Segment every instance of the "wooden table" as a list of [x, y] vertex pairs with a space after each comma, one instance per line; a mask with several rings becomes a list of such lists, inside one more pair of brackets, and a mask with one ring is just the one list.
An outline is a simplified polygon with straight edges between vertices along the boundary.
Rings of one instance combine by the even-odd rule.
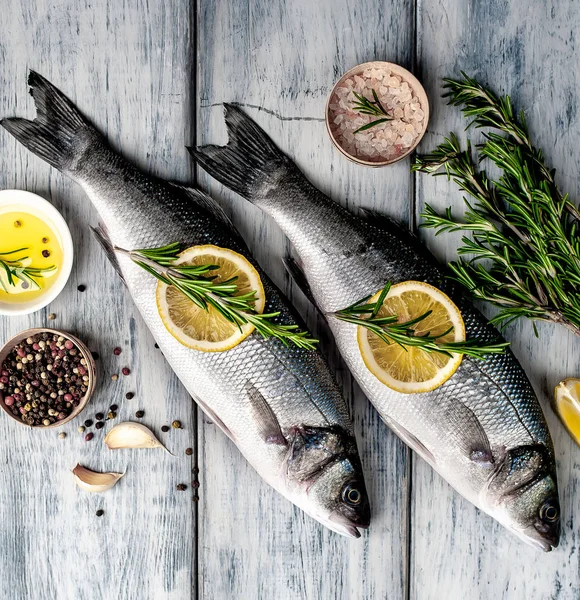
[[[580, 341], [562, 329], [540, 324], [538, 341], [529, 322], [518, 322], [505, 332], [540, 396], [555, 441], [563, 515], [561, 547], [547, 556], [527, 546], [462, 498], [386, 429], [347, 373], [324, 324], [284, 274], [280, 259], [289, 245], [275, 225], [255, 209], [193, 169], [185, 144], [226, 141], [220, 103], [237, 100], [286, 149], [318, 187], [346, 206], [367, 206], [415, 226], [426, 200], [438, 207], [462, 205], [457, 189], [443, 179], [410, 174], [408, 161], [374, 171], [348, 163], [331, 147], [322, 117], [331, 85], [346, 69], [366, 60], [387, 59], [412, 69], [423, 82], [431, 101], [432, 117], [422, 148], [431, 149], [448, 131], [464, 129], [460, 115], [441, 100], [441, 78], [464, 70], [511, 97], [526, 113], [535, 141], [544, 148], [563, 188], [578, 198], [579, 78], [576, 42], [580, 24], [576, 2], [552, 2], [341, 0], [209, 0], [203, 1], [5, 0], [0, 11], [0, 116], [34, 114], [26, 86], [27, 69], [34, 68], [60, 86], [107, 135], [113, 145], [155, 175], [199, 184], [223, 203], [265, 269], [297, 305], [319, 336], [353, 409], [374, 514], [372, 528], [356, 541], [331, 533], [274, 492], [248, 466], [231, 442], [197, 410], [160, 354], [131, 301], [87, 229], [99, 219], [81, 189], [22, 148], [4, 132], [0, 132], [0, 188], [24, 188], [50, 199], [62, 212], [72, 230], [77, 258], [68, 287], [48, 308], [26, 318], [0, 318], [0, 341], [27, 327], [49, 324], [78, 334], [102, 355], [98, 363], [99, 387], [86, 416], [117, 402], [122, 419], [141, 409], [154, 431], [177, 417], [185, 428], [162, 436], [176, 459], [161, 451], [106, 451], [100, 434], [88, 444], [77, 431], [78, 421], [63, 427], [69, 437], [60, 441], [55, 431], [30, 431], [5, 418], [1, 418], [0, 469], [0, 596], [3, 600], [166, 599], [370, 599], [577, 599], [580, 595], [578, 535], [580, 453], [548, 406], [552, 388], [563, 376], [579, 376]], [[75, 488], [70, 471], [78, 461], [96, 469], [128, 471], [123, 483], [104, 495], [90, 495]], [[442, 259], [453, 257], [458, 238], [425, 236], [425, 241]], [[112, 382], [111, 375], [127, 364], [132, 375]], [[199, 467], [199, 502], [191, 483]], [[186, 492], [175, 491], [178, 483], [189, 484]], [[124, 349], [120, 357], [111, 354], [116, 345]], [[124, 400], [126, 391], [136, 392], [134, 400]]]

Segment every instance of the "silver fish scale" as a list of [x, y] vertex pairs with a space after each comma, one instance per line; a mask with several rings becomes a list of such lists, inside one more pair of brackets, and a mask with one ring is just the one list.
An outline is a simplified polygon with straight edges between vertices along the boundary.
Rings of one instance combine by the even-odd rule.
[[[267, 400], [284, 430], [304, 424], [319, 426], [338, 424], [352, 434], [352, 425], [345, 402], [319, 353], [284, 345], [275, 339], [265, 340], [255, 333], [229, 351], [218, 353], [205, 353], [186, 348], [167, 331], [159, 315], [155, 301], [156, 280], [126, 257], [120, 256], [119, 260], [127, 286], [140, 312], [168, 361], [190, 394], [202, 405], [218, 416], [232, 434], [241, 451], [265, 479], [282, 493], [278, 477], [284, 454], [280, 448], [259, 438], [260, 432], [247, 399], [249, 384], [257, 388]], [[104, 147], [97, 151], [93, 145], [90, 164], [70, 175], [85, 189], [103, 220], [113, 244], [128, 249], [160, 246], [177, 240], [188, 245], [211, 244], [230, 248], [249, 256], [240, 238], [194, 203], [184, 190], [161, 181], [147, 177]], [[295, 322], [287, 305], [265, 275], [260, 272], [267, 296], [267, 311], [281, 311], [281, 321], [288, 323]]]
[[[411, 238], [387, 224], [375, 225], [378, 217], [363, 219], [352, 215], [312, 187], [297, 170], [289, 169], [283, 175], [279, 173], [265, 180], [261, 188], [253, 190], [252, 202], [273, 216], [290, 240], [300, 258], [315, 300], [323, 312], [327, 314], [340, 351], [353, 375], [386, 422], [427, 460], [461, 493], [475, 504], [485, 509], [479, 496], [489, 481], [491, 472], [470, 461], [465, 438], [473, 433], [468, 423], [449, 420], [449, 416], [466, 407], [473, 413], [483, 428], [496, 458], [500, 459], [506, 449], [536, 443], [544, 444], [553, 458], [553, 447], [542, 411], [529, 380], [511, 352], [490, 356], [481, 361], [465, 357], [453, 377], [435, 391], [421, 394], [401, 394], [386, 387], [368, 370], [362, 359], [356, 337], [356, 326], [336, 320], [330, 314], [376, 292], [388, 281], [395, 283], [407, 280], [425, 281], [449, 293], [458, 304], [464, 319], [468, 337], [486, 340], [498, 340], [499, 334], [469, 302], [457, 295], [430, 254]], [[425, 446], [429, 452], [405, 435], [405, 430]]]

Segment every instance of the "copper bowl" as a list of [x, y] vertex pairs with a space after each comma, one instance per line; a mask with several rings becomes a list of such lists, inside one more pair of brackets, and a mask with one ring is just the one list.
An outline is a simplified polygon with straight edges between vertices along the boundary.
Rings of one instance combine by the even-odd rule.
[[66, 332], [54, 329], [46, 328], [34, 328], [22, 332], [9, 339], [0, 351], [0, 367], [11, 351], [16, 345], [27, 338], [43, 333], [55, 334], [63, 337], [71, 341], [80, 351], [86, 362], [87, 373], [89, 377], [86, 393], [77, 406], [69, 416], [48, 426], [43, 425], [35, 426], [28, 425], [19, 418], [12, 414], [11, 410], [4, 404], [2, 392], [0, 390], [0, 407], [10, 418], [27, 427], [41, 429], [51, 429], [59, 427], [71, 421], [75, 418], [83, 411], [94, 392], [96, 384], [96, 371], [95, 362], [91, 353], [84, 343], [74, 336]]
[[[423, 137], [426, 131], [429, 117], [429, 104], [427, 95], [423, 87], [417, 78], [408, 70], [394, 63], [383, 61], [372, 61], [365, 63], [359, 64], [348, 71], [341, 77], [333, 87], [327, 101], [325, 115], [326, 126], [329, 135], [336, 148], [349, 160], [357, 164], [372, 167], [380, 167], [392, 164], [406, 157], [413, 152]], [[386, 68], [399, 77], [409, 85], [418, 99], [425, 116], [423, 122], [423, 128], [412, 146], [407, 149], [404, 153], [394, 158], [386, 159], [383, 161], [369, 161], [352, 155], [343, 148], [333, 135], [330, 124], [330, 107], [331, 101], [335, 94], [335, 90], [347, 79], [361, 73], [368, 68]]]

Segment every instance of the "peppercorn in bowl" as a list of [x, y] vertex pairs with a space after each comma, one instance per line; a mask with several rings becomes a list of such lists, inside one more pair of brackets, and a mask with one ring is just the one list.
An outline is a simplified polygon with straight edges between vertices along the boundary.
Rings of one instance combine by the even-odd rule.
[[69, 333], [52, 329], [30, 329], [15, 336], [7, 342], [0, 351], [0, 406], [7, 415], [20, 423], [31, 427], [46, 428], [58, 427], [70, 421], [82, 412], [94, 392], [96, 381], [96, 373], [94, 360], [88, 348], [77, 338]]

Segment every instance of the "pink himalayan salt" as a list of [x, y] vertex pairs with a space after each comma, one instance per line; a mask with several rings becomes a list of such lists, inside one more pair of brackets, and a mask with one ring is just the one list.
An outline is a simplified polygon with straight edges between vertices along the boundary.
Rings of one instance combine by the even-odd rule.
[[[423, 130], [425, 114], [418, 98], [407, 82], [397, 75], [384, 68], [368, 68], [359, 74], [347, 79], [335, 90], [329, 108], [329, 117], [331, 130], [336, 141], [349, 155], [371, 162], [381, 162], [395, 159], [408, 151], [413, 146]], [[381, 116], [360, 114], [353, 109], [353, 103], [357, 101], [353, 91], [374, 102], [373, 89], [375, 90], [382, 105], [392, 120], [355, 134], [356, 130], [370, 122], [381, 118]]]

